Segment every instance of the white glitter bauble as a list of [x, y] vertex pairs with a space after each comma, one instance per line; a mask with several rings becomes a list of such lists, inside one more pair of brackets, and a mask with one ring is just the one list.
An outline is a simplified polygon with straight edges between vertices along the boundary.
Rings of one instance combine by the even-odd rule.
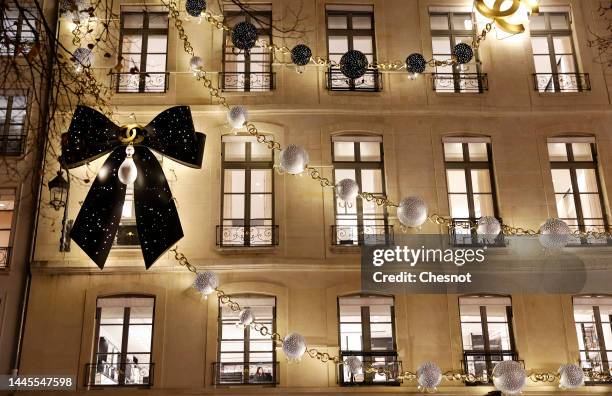
[[205, 271], [203, 272], [199, 272], [197, 273], [194, 281], [193, 286], [196, 290], [205, 295], [208, 295], [215, 291], [218, 286], [218, 277], [214, 272], [210, 271]]
[[356, 356], [349, 356], [344, 359], [343, 363], [352, 375], [358, 375], [361, 370], [363, 366], [362, 361]]
[[359, 187], [356, 181], [352, 179], [344, 179], [339, 181], [336, 185], [336, 194], [339, 199], [346, 202], [350, 202], [356, 199], [359, 193]]
[[550, 217], [540, 228], [540, 232], [539, 241], [544, 248], [551, 249], [560, 249], [566, 246], [569, 241], [571, 232], [570, 228], [564, 221]]
[[203, 65], [203, 60], [201, 57], [197, 56], [193, 56], [190, 60], [190, 70], [192, 71], [196, 71], [200, 69]]
[[309, 156], [306, 150], [300, 146], [291, 144], [281, 151], [280, 156], [280, 166], [282, 170], [290, 174], [299, 174], [303, 172], [308, 164], [309, 160]]
[[561, 366], [558, 371], [560, 375], [559, 383], [559, 387], [563, 389], [574, 389], [582, 387], [584, 384], [584, 380], [585, 378], [583, 369], [579, 365], [575, 364], [567, 364]]
[[428, 214], [427, 203], [419, 197], [413, 196], [402, 199], [397, 210], [397, 217], [402, 224], [407, 227], [420, 227], [427, 219]]
[[526, 373], [521, 363], [516, 361], [502, 361], [495, 366], [492, 374], [493, 378], [493, 382], [497, 390], [498, 390], [505, 394], [512, 395], [520, 394], [526, 382]]
[[77, 71], [81, 71], [85, 67], [90, 67], [93, 59], [93, 55], [92, 51], [88, 48], [81, 47], [76, 49], [73, 53], [73, 57], [75, 60], [75, 66]]
[[501, 231], [501, 225], [499, 221], [495, 217], [489, 216], [483, 216], [478, 220], [477, 225], [477, 233], [487, 241], [485, 242], [493, 243]]
[[289, 333], [284, 339], [282, 348], [288, 360], [300, 360], [302, 356], [306, 350], [306, 342], [305, 338], [301, 335], [297, 333]]
[[442, 373], [440, 367], [436, 363], [430, 362], [426, 362], [421, 364], [417, 370], [417, 379], [420, 389], [431, 391], [431, 390], [435, 390], [440, 383], [442, 378]]
[[245, 327], [250, 325], [255, 321], [255, 317], [251, 309], [250, 308], [246, 308], [239, 312], [239, 318], [238, 325], [243, 326]]
[[234, 106], [228, 110], [227, 117], [228, 122], [232, 128], [238, 129], [243, 127], [247, 121], [248, 117], [248, 112], [246, 108], [242, 106]]

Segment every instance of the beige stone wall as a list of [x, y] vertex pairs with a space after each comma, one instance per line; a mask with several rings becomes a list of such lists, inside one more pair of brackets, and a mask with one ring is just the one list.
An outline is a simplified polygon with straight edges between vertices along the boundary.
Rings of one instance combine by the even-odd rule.
[[[309, 152], [312, 165], [321, 167], [324, 176], [331, 177], [331, 135], [347, 133], [371, 133], [383, 136], [387, 193], [393, 201], [409, 195], [420, 195], [427, 201], [431, 212], [449, 215], [441, 138], [451, 135], [490, 135], [500, 213], [506, 224], [534, 228], [556, 213], [546, 145], [547, 137], [582, 134], [596, 137], [606, 198], [611, 195], [612, 157], [610, 77], [594, 59], [595, 53], [587, 46], [588, 28], [594, 21], [594, 1], [541, 1], [543, 5], [571, 5], [581, 70], [590, 74], [592, 91], [572, 94], [539, 94], [533, 90], [531, 48], [527, 34], [507, 40], [486, 39], [480, 51], [484, 71], [489, 75], [490, 90], [483, 94], [441, 94], [433, 92], [426, 77], [411, 82], [404, 73], [385, 73], [381, 93], [338, 93], [325, 90], [325, 71], [310, 66], [301, 76], [290, 67], [276, 66], [277, 90], [267, 94], [227, 94], [229, 104], [247, 104], [254, 124], [283, 144], [302, 144]], [[211, 103], [207, 92], [187, 71], [189, 59], [171, 27], [168, 66], [171, 76], [167, 94], [124, 94], [115, 96], [117, 121], [125, 123], [132, 112], [144, 124], [170, 105], [191, 105], [196, 128], [207, 135], [203, 169], [193, 170], [164, 159], [163, 166], [177, 201], [185, 236], [178, 244], [194, 266], [219, 270], [222, 288], [228, 292], [263, 292], [277, 296], [278, 318], [279, 332], [298, 331], [313, 345], [336, 355], [338, 347], [336, 297], [359, 290], [358, 250], [331, 248], [331, 227], [334, 223], [332, 191], [322, 189], [307, 176], [275, 175], [275, 216], [280, 232], [280, 245], [258, 251], [217, 249], [214, 230], [220, 218], [221, 136], [228, 132], [223, 109]], [[114, 249], [103, 272], [98, 269], [74, 243], [70, 253], [58, 252], [59, 234], [55, 228], [42, 222], [36, 239], [36, 271], [30, 299], [22, 368], [24, 373], [78, 373], [81, 387], [84, 367], [92, 358], [95, 297], [116, 292], [150, 292], [157, 296], [154, 343], [155, 385], [149, 393], [210, 392], [244, 394], [244, 388], [212, 390], [211, 365], [217, 358], [217, 309], [214, 297], [204, 302], [189, 289], [192, 277], [167, 253], [146, 273], [138, 250]], [[434, 360], [445, 370], [460, 370], [462, 354], [457, 295], [397, 295], [396, 300], [396, 330], [399, 355], [405, 369], [414, 370], [424, 360]], [[528, 369], [556, 371], [560, 364], [577, 360], [578, 350], [569, 295], [512, 295], [517, 348]], [[432, 55], [427, 13], [428, 6], [470, 5], [471, 1], [352, 0], [352, 4], [374, 4], [375, 11], [378, 59], [403, 59], [412, 51]], [[307, 358], [299, 364], [287, 364], [279, 353], [281, 386], [275, 390], [250, 389], [254, 393], [338, 393], [334, 369]], [[221, 34], [204, 24], [188, 23], [186, 30], [212, 78], [221, 68]], [[303, 0], [304, 11], [312, 28], [304, 40], [318, 54], [326, 54], [324, 6], [342, 1]], [[76, 185], [71, 188], [69, 218], [74, 219], [90, 185]], [[484, 394], [492, 388], [445, 386], [441, 394]], [[348, 392], [382, 393], [416, 391], [413, 383], [400, 388], [341, 389]], [[596, 249], [585, 254], [591, 261], [609, 265], [610, 249]], [[275, 20], [283, 17], [285, 7], [302, 3], [298, 0], [272, 0]], [[529, 386], [529, 394], [558, 394], [552, 385]], [[573, 394], [609, 394], [610, 388], [590, 387]], [[87, 175], [93, 177], [103, 161], [91, 162]], [[441, 232], [438, 227], [428, 223], [421, 232]], [[87, 174], [85, 168], [74, 170], [79, 177]], [[44, 216], [59, 216], [44, 207]], [[97, 63], [102, 79], [107, 70]], [[399, 234], [394, 211], [390, 213]]]

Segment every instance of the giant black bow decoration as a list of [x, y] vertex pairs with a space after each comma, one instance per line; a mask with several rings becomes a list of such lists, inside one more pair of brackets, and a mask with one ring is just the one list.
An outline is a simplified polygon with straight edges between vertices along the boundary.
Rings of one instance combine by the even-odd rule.
[[205, 134], [195, 132], [190, 108], [186, 106], [172, 107], [159, 114], [145, 127], [134, 124], [119, 127], [97, 110], [84, 106], [78, 106], [73, 116], [69, 131], [62, 136], [62, 159], [68, 168], [78, 167], [107, 153], [111, 153], [98, 173], [70, 232], [70, 236], [99, 267], [103, 268], [118, 230], [127, 187], [118, 179], [118, 170], [126, 157], [126, 145], [134, 145], [133, 159], [137, 169], [137, 177], [134, 183], [134, 198], [138, 237], [147, 270], [166, 251], [184, 236], [173, 198], [162, 168], [150, 148], [184, 165], [194, 168], [201, 168], [205, 141]]

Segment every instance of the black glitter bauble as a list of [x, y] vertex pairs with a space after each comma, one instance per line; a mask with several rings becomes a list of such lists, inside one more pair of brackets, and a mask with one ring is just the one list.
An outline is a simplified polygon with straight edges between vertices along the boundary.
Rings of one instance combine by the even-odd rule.
[[472, 59], [474, 54], [471, 46], [465, 43], [460, 43], [455, 46], [453, 50], [453, 55], [457, 58], [457, 63], [462, 64], [469, 63]]
[[204, 0], [186, 0], [185, 5], [186, 10], [188, 14], [194, 17], [199, 17], [201, 14], [206, 8], [206, 1]]
[[419, 53], [413, 53], [406, 58], [406, 62], [407, 70], [412, 73], [422, 73], [426, 70], [427, 62], [423, 56]]
[[366, 73], [369, 63], [367, 58], [362, 52], [355, 50], [350, 50], [343, 55], [340, 61], [340, 69], [343, 75], [349, 78], [354, 79], [362, 77]]
[[293, 63], [299, 66], [303, 66], [307, 65], [310, 61], [312, 54], [311, 49], [307, 46], [303, 44], [297, 44], [291, 51], [291, 58]]
[[244, 50], [248, 50], [254, 47], [256, 43], [258, 35], [257, 29], [253, 24], [246, 22], [241, 22], [234, 26], [233, 31], [231, 37], [232, 42], [235, 47]]

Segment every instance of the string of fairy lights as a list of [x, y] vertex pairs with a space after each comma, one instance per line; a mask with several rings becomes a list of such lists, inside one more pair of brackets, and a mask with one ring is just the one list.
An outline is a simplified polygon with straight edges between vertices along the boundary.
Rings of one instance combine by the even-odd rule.
[[[379, 206], [396, 208], [397, 217], [403, 230], [421, 227], [426, 221], [448, 228], [454, 226], [451, 218], [434, 213], [429, 214], [426, 202], [418, 197], [407, 197], [396, 203], [385, 197], [362, 191], [353, 179], [344, 179], [335, 184], [316, 168], [309, 165], [309, 156], [305, 149], [296, 145], [289, 145], [284, 148], [269, 136], [262, 133], [248, 118], [248, 111], [243, 106], [231, 106], [218, 87], [214, 86], [187, 36], [177, 3], [172, 0], [168, 2], [162, 1], [168, 8], [184, 50], [191, 58], [190, 65], [196, 80], [202, 83], [213, 99], [227, 110], [229, 124], [236, 128], [244, 127], [251, 136], [274, 152], [278, 151], [281, 171], [291, 175], [306, 173], [322, 187], [333, 189], [340, 201], [349, 204], [357, 199], [372, 202]], [[473, 49], [477, 48], [495, 26], [505, 30], [521, 32], [519, 28], [504, 19], [513, 12], [516, 5], [531, 0], [513, 0], [510, 8], [506, 10], [483, 8], [482, 0], [476, 0], [477, 10], [492, 20], [474, 40], [471, 47], [463, 43], [456, 46], [449, 60], [427, 60], [420, 54], [410, 54], [404, 62], [370, 62], [360, 51], [349, 51], [337, 62], [317, 56], [304, 44], [299, 44], [291, 49], [258, 39], [256, 31], [244, 21], [233, 27], [225, 25], [221, 16], [207, 12], [205, 0], [186, 0], [186, 10], [190, 15], [200, 17], [215, 28], [230, 33], [234, 46], [246, 52], [257, 45], [275, 55], [289, 56], [298, 69], [311, 63], [321, 67], [338, 67], [347, 78], [361, 78], [367, 69], [376, 69], [380, 71], [395, 71], [406, 70], [412, 74], [422, 74], [427, 66], [460, 65], [469, 62], [473, 56]], [[342, 366], [352, 374], [371, 373], [406, 381], [416, 381], [420, 390], [433, 393], [443, 381], [460, 381], [469, 383], [488, 382], [487, 378], [461, 372], [443, 372], [439, 366], [432, 362], [425, 362], [414, 371], [407, 371], [398, 374], [381, 367], [363, 363], [358, 357], [353, 356], [343, 359], [316, 348], [308, 346], [303, 336], [294, 332], [284, 336], [271, 330], [266, 324], [259, 322], [249, 307], [243, 307], [229, 295], [220, 289], [217, 275], [211, 271], [199, 271], [176, 247], [171, 250], [177, 262], [195, 275], [193, 287], [205, 296], [215, 294], [221, 303], [232, 311], [238, 313], [239, 325], [250, 327], [279, 346], [289, 360], [299, 360], [305, 355], [322, 362]], [[584, 385], [586, 378], [595, 381], [612, 381], [612, 373], [585, 371], [577, 364], [562, 365], [557, 372], [526, 372], [522, 364], [515, 361], [502, 361], [495, 366], [491, 376], [496, 389], [508, 394], [519, 394], [529, 378], [532, 382], [549, 383], [557, 381], [562, 389], [575, 389]], [[483, 237], [495, 236], [499, 234], [514, 235], [539, 236], [541, 244], [548, 249], [559, 249], [564, 247], [572, 236], [591, 238], [608, 238], [612, 236], [609, 232], [587, 231], [571, 231], [566, 223], [558, 219], [548, 219], [538, 231], [501, 224], [496, 218], [486, 216], [468, 226]], [[82, 66], [88, 87], [99, 97], [95, 78], [89, 69], [92, 54], [85, 51], [75, 55], [75, 63]], [[73, 35], [79, 34], [75, 28]]]

